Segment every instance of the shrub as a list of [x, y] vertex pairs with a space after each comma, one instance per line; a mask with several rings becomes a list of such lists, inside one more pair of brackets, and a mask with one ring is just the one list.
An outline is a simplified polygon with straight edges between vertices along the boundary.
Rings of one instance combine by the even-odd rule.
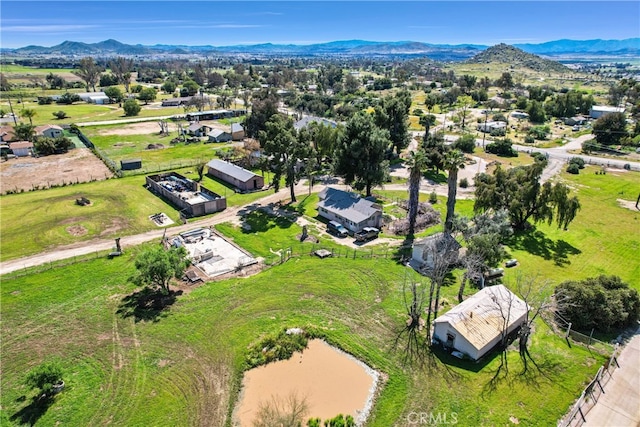
[[568, 173], [575, 174], [579, 174], [579, 170], [580, 170], [579, 166], [575, 163], [569, 163], [569, 164], [566, 170]]
[[68, 105], [81, 101], [81, 99], [78, 94], [73, 93], [69, 93], [67, 92], [61, 96], [56, 101], [57, 104], [61, 104]]
[[524, 142], [528, 144], [532, 144], [535, 143], [535, 138], [531, 135], [526, 135], [524, 139]]
[[517, 151], [512, 148], [512, 141], [508, 138], [504, 138], [488, 144], [486, 146], [486, 151], [493, 154], [504, 157], [517, 157], [518, 155]]
[[28, 373], [25, 381], [27, 386], [40, 389], [40, 392], [46, 394], [51, 394], [54, 385], [62, 380], [63, 370], [59, 363], [54, 361], [40, 364]]
[[453, 143], [453, 148], [461, 151], [465, 153], [473, 153], [475, 148], [475, 136], [472, 134], [465, 134]]
[[40, 105], [45, 105], [52, 104], [53, 102], [53, 98], [51, 97], [39, 97], [37, 98], [39, 106]]
[[469, 185], [468, 179], [466, 177], [462, 179], [461, 179], [459, 183], [459, 186], [462, 188], [467, 188]]
[[569, 160], [569, 164], [575, 164], [580, 169], [584, 169], [585, 165], [585, 164], [584, 160], [580, 157], [574, 157]]
[[497, 129], [492, 129], [490, 133], [491, 136], [505, 136], [506, 134], [506, 128], [495, 128]]
[[137, 116], [141, 109], [141, 107], [136, 100], [132, 99], [129, 99], [124, 102], [123, 107], [126, 116]]
[[60, 111], [54, 112], [52, 113], [54, 117], [60, 120], [66, 118], [67, 116], [66, 112], [65, 112], [61, 110]]
[[539, 126], [534, 126], [529, 129], [529, 135], [531, 135], [534, 139], [541, 140], [546, 140], [549, 133], [550, 133], [550, 129], [548, 125], [543, 125]]
[[568, 321], [572, 323], [575, 329], [586, 331], [593, 329], [607, 331], [628, 326], [634, 324], [640, 315], [640, 297], [637, 291], [631, 288], [618, 277], [602, 275], [598, 277], [587, 278], [581, 281], [565, 281], [556, 287], [555, 295], [559, 305], [558, 312]]
[[437, 195], [435, 191], [432, 191], [429, 196], [429, 203], [434, 204], [436, 204], [438, 200], [437, 197]]

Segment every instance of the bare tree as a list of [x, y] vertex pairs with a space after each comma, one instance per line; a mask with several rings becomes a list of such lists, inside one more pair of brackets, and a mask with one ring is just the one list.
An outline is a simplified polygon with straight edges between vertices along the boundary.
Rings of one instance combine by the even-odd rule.
[[76, 75], [82, 79], [85, 83], [88, 91], [92, 88], [96, 92], [96, 85], [100, 77], [102, 71], [101, 67], [97, 65], [92, 57], [86, 57], [81, 59], [77, 70], [73, 72]]
[[[525, 319], [519, 332], [519, 351], [520, 357], [523, 363], [523, 374], [527, 372], [528, 368], [528, 361], [530, 361], [540, 370], [530, 353], [528, 347], [529, 337], [532, 331], [533, 323], [538, 316], [551, 311], [552, 307], [551, 297], [547, 297], [551, 293], [544, 291], [551, 286], [550, 282], [546, 281], [541, 284], [537, 283], [537, 278], [518, 275], [516, 278], [516, 284], [515, 286], [516, 292], [525, 303], [529, 309], [526, 313]], [[562, 296], [558, 296], [558, 303], [563, 304]]]
[[425, 352], [427, 347], [424, 340], [420, 334], [421, 330], [425, 327], [425, 323], [422, 317], [424, 310], [424, 305], [426, 298], [426, 288], [423, 283], [420, 283], [405, 276], [402, 293], [407, 319], [404, 325], [396, 336], [394, 347], [395, 349], [403, 337], [406, 333], [406, 343], [403, 350], [404, 358], [404, 362], [410, 364], [416, 361], [422, 363]]
[[301, 397], [294, 393], [292, 393], [285, 398], [272, 395], [270, 400], [264, 401], [260, 403], [256, 416], [253, 422], [253, 427], [272, 427], [276, 426], [289, 427], [294, 427], [301, 426], [305, 419], [309, 411], [309, 406], [305, 397]]
[[119, 84], [123, 84], [127, 93], [129, 92], [131, 76], [131, 73], [133, 69], [133, 60], [122, 57], [116, 57], [115, 59], [109, 62], [109, 67], [111, 71], [118, 81]]

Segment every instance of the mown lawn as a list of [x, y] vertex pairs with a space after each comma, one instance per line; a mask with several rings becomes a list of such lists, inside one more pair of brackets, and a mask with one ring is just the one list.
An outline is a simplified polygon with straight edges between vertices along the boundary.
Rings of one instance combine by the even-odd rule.
[[578, 280], [602, 274], [617, 275], [636, 289], [640, 290], [640, 265], [637, 254], [640, 253], [640, 211], [622, 207], [617, 200], [623, 199], [634, 203], [638, 196], [638, 174], [633, 172], [609, 172], [605, 175], [595, 175], [599, 168], [588, 166], [577, 175], [562, 173], [562, 179], [576, 191], [582, 207], [577, 216], [566, 231], [558, 228], [553, 224], [537, 224], [534, 229], [514, 236], [509, 243], [510, 254], [521, 262], [517, 268], [506, 270], [506, 276], [510, 277], [520, 273], [539, 276], [557, 283], [566, 280]]

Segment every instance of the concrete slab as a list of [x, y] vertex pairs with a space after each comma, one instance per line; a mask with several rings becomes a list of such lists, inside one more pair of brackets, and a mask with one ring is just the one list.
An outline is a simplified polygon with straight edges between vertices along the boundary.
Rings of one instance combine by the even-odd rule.
[[604, 393], [598, 399], [597, 403], [586, 415], [586, 421], [585, 426], [594, 427], [608, 426], [623, 427], [635, 427], [640, 425], [640, 335], [636, 333], [622, 351], [618, 359], [619, 368], [614, 371], [611, 378], [604, 388]]

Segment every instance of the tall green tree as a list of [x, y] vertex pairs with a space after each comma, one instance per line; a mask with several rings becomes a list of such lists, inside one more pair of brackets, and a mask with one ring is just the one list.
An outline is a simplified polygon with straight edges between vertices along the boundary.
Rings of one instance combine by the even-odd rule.
[[448, 182], [448, 191], [447, 208], [444, 229], [446, 233], [450, 233], [453, 229], [453, 223], [457, 192], [457, 178], [459, 169], [464, 168], [465, 162], [464, 154], [460, 150], [454, 149], [447, 152], [444, 158], [444, 166], [448, 173], [447, 184]]
[[278, 114], [275, 114], [266, 124], [266, 130], [259, 133], [259, 139], [265, 156], [269, 157], [270, 166], [273, 171], [274, 188], [276, 192], [279, 191], [279, 182], [281, 177], [285, 176], [285, 185], [289, 187], [290, 191], [291, 201], [296, 203], [295, 189], [295, 185], [303, 175], [300, 165], [311, 153], [310, 136], [306, 129], [301, 129], [300, 132], [296, 132], [291, 119]]
[[245, 130], [248, 137], [258, 137], [259, 132], [266, 130], [266, 123], [270, 120], [272, 116], [278, 113], [278, 105], [279, 101], [277, 96], [273, 93], [271, 91], [265, 90], [253, 96], [253, 104], [251, 109], [251, 113], [247, 118], [245, 122]]
[[624, 113], [614, 112], [605, 115], [599, 118], [594, 122], [592, 131], [598, 143], [604, 145], [616, 145], [620, 143], [621, 139], [628, 136], [626, 119]]
[[166, 249], [159, 245], [155, 245], [144, 250], [136, 257], [135, 264], [138, 273], [135, 279], [136, 283], [143, 286], [149, 286], [160, 289], [161, 293], [168, 294], [170, 290], [169, 287], [170, 283], [173, 278], [181, 278], [185, 270], [189, 264], [186, 251], [183, 247]]
[[117, 78], [118, 83], [124, 85], [125, 92], [129, 92], [131, 76], [131, 72], [133, 71], [133, 59], [130, 59], [122, 57], [117, 57], [109, 62], [109, 67], [114, 76]]
[[124, 99], [124, 95], [119, 87], [115, 86], [110, 86], [104, 90], [105, 95], [115, 102], [120, 102]]
[[33, 124], [32, 120], [37, 114], [36, 110], [31, 108], [26, 108], [21, 111], [21, 116], [25, 118], [28, 118], [29, 120], [30, 125], [33, 126]]
[[17, 140], [24, 141], [31, 141], [35, 134], [35, 129], [33, 125], [25, 123], [19, 123], [14, 126], [14, 134]]
[[347, 184], [353, 184], [357, 190], [365, 190], [367, 196], [371, 196], [372, 187], [382, 184], [388, 174], [388, 163], [385, 159], [385, 153], [390, 143], [388, 131], [377, 127], [372, 116], [364, 112], [359, 112], [347, 122], [344, 134], [338, 142], [335, 157], [334, 170], [337, 175], [343, 177]]
[[79, 77], [84, 81], [86, 85], [87, 91], [91, 90], [96, 91], [96, 85], [99, 80], [102, 69], [99, 65], [97, 65], [92, 57], [85, 57], [80, 60], [77, 71], [72, 72]]
[[409, 158], [406, 160], [405, 165], [409, 170], [409, 189], [408, 212], [408, 221], [409, 225], [408, 232], [408, 236], [413, 236], [418, 212], [419, 196], [422, 174], [423, 170], [428, 166], [428, 159], [422, 150], [415, 151], [417, 152], [411, 151]]
[[526, 228], [531, 218], [535, 223], [545, 221], [550, 224], [555, 221], [558, 227], [566, 229], [573, 220], [580, 208], [580, 204], [576, 196], [570, 196], [569, 188], [563, 183], [554, 184], [547, 182], [540, 184], [540, 177], [547, 163], [545, 159], [535, 161], [532, 165], [516, 167], [508, 170], [498, 167], [491, 175], [484, 173], [477, 176], [475, 181], [476, 185], [474, 211], [480, 212], [503, 209], [507, 210], [513, 229], [521, 230]]
[[157, 91], [155, 88], [151, 87], [146, 87], [142, 89], [138, 95], [138, 100], [139, 98], [142, 102], [143, 100], [146, 106], [150, 101], [154, 101], [155, 100], [157, 95]]
[[411, 97], [408, 91], [404, 90], [397, 93], [393, 96], [389, 96], [383, 99], [380, 107], [376, 108], [375, 117], [376, 124], [379, 128], [388, 130], [393, 149], [399, 154], [404, 149], [408, 146], [410, 139], [408, 131], [409, 121], [409, 112], [411, 104]]

